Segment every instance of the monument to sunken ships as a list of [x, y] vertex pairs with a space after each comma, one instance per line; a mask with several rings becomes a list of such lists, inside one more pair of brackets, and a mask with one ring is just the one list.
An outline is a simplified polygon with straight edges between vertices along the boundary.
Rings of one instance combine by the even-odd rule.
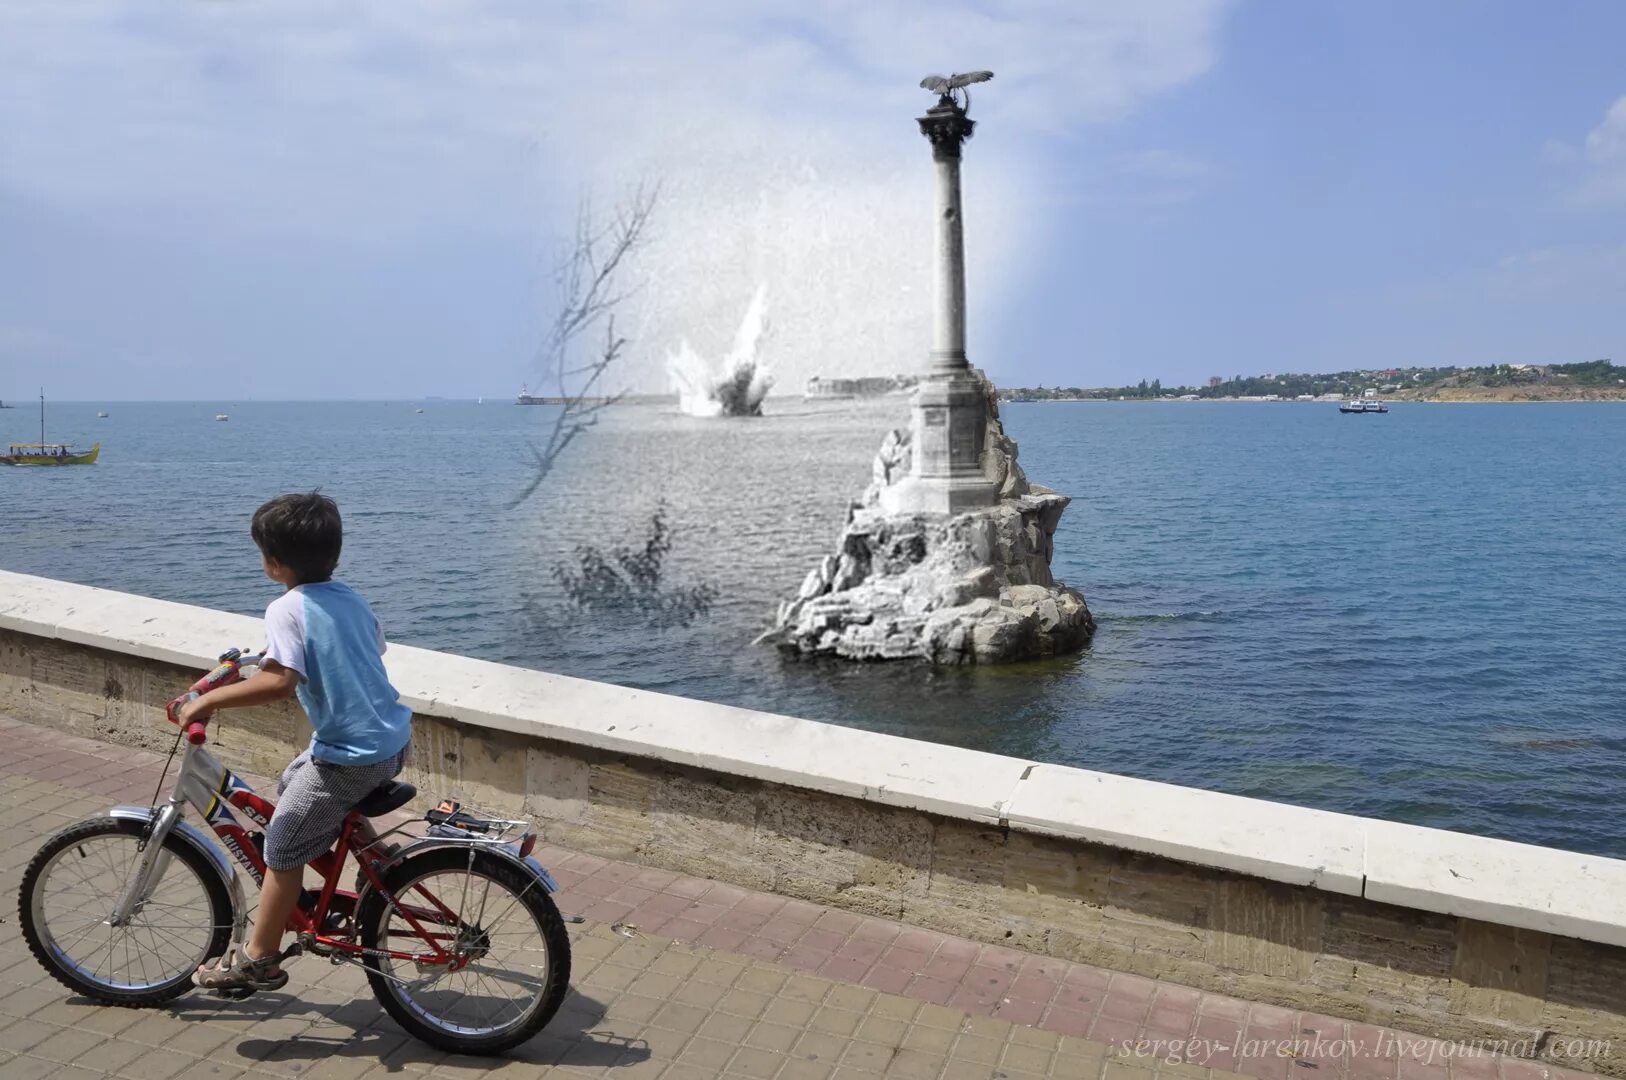
[[875, 461], [872, 483], [851, 510], [837, 549], [810, 572], [796, 597], [782, 604], [774, 627], [760, 638], [793, 653], [833, 655], [853, 659], [923, 659], [944, 664], [1013, 662], [1065, 654], [1087, 646], [1095, 627], [1082, 594], [1054, 580], [1050, 568], [1054, 532], [1070, 498], [1028, 481], [1017, 461], [1017, 447], [1000, 425], [993, 384], [970, 364], [965, 353], [965, 281], [960, 176], [961, 146], [973, 131], [966, 85], [993, 77], [988, 71], [950, 77], [930, 76], [920, 84], [941, 97], [918, 122], [933, 149], [936, 177], [936, 242], [933, 338], [929, 372], [913, 392], [910, 430], [888, 432]]

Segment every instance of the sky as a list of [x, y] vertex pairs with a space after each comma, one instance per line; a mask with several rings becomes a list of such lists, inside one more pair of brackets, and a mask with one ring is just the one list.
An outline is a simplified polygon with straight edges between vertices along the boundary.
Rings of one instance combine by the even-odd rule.
[[964, 167], [969, 357], [1003, 385], [1089, 386], [1357, 367], [1620, 359], [1626, 274], [1626, 4], [1577, 0], [1558, 8], [1494, 0], [1294, 2], [1287, 0], [936, 0], [491, 2], [242, 0], [165, 4], [10, 0], [0, 8], [0, 397], [96, 400], [494, 397], [544, 387], [536, 353], [557, 303], [555, 271], [581, 214], [602, 222], [641, 184], [659, 190], [647, 243], [628, 267], [618, 325], [631, 341], [616, 378], [631, 391], [666, 390], [666, 357], [684, 343], [720, 356], [757, 288], [766, 289], [769, 329], [759, 349], [783, 391], [813, 375], [919, 371], [930, 347], [933, 165], [914, 120], [931, 102], [920, 76], [990, 67], [996, 78], [975, 90]]

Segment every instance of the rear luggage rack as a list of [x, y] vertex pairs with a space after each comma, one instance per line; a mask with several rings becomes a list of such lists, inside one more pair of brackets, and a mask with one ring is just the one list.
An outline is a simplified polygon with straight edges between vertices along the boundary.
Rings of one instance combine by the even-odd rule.
[[464, 809], [458, 801], [446, 799], [424, 815], [429, 825], [427, 836], [507, 843], [516, 838], [510, 834], [522, 833], [530, 824], [525, 821], [487, 817]]

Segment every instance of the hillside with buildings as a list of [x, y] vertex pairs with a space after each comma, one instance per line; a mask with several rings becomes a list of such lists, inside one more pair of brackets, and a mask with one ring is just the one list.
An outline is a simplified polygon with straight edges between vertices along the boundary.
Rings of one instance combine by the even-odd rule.
[[1396, 400], [1429, 401], [1523, 401], [1626, 400], [1626, 368], [1606, 360], [1567, 364], [1503, 364], [1478, 367], [1414, 367], [1355, 370], [1324, 374], [1272, 373], [1252, 376], [1212, 376], [1204, 386], [1166, 386], [1156, 379], [1130, 386], [1090, 388], [1068, 387], [1009, 388], [1001, 391], [1002, 401], [1091, 400], [1335, 400], [1352, 397], [1378, 396]]

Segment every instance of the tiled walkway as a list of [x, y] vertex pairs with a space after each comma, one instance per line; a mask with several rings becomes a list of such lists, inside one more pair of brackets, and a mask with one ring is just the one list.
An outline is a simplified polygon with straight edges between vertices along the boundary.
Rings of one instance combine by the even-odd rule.
[[382, 1013], [356, 969], [305, 957], [292, 965], [289, 990], [231, 1004], [194, 992], [159, 1010], [105, 1009], [79, 998], [44, 974], [21, 940], [12, 903], [23, 866], [48, 833], [118, 802], [149, 802], [164, 759], [159, 755], [88, 741], [0, 716], [0, 964], [0, 1075], [7, 1079], [117, 1075], [137, 1080], [265, 1075], [347, 1078], [396, 1074], [602, 1077], [701, 1080], [728, 1075], [783, 1080], [889, 1076], [933, 1080], [1026, 1080], [1039, 1077], [1149, 1080], [1151, 1076], [1347, 1080], [1560, 1080], [1582, 1074], [1488, 1054], [1458, 1055], [1429, 1040], [1367, 1025], [1265, 1006], [1082, 965], [1069, 964], [701, 879], [554, 849], [537, 850], [561, 883], [560, 906], [589, 920], [573, 934], [573, 992], [548, 1030], [504, 1059], [454, 1059], [408, 1037]]

